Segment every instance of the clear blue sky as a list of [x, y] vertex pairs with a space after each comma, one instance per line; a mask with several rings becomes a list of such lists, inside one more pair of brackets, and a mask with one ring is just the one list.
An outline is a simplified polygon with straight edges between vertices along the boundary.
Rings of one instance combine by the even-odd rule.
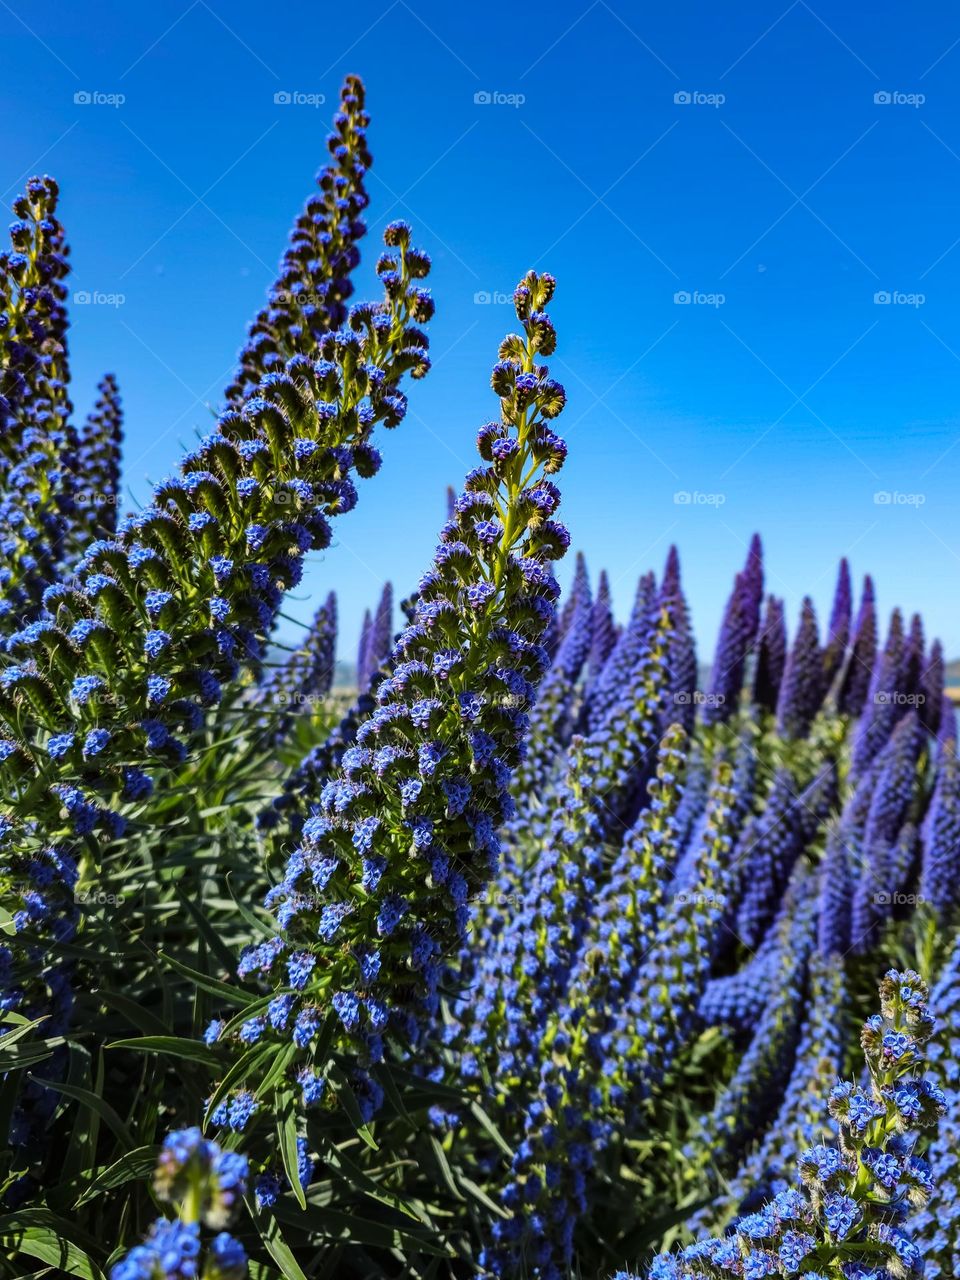
[[[292, 611], [307, 618], [319, 593], [335, 586], [342, 600], [344, 654], [353, 653], [360, 615], [388, 576], [403, 595], [428, 561], [450, 484], [472, 464], [474, 430], [496, 407], [487, 379], [498, 340], [510, 325], [510, 307], [474, 297], [507, 293], [530, 265], [557, 275], [558, 375], [569, 390], [564, 514], [594, 573], [606, 564], [623, 613], [638, 575], [678, 542], [703, 657], [709, 658], [723, 600], [754, 528], [765, 538], [769, 588], [786, 596], [791, 622], [806, 591], [825, 615], [838, 556], [876, 577], [881, 607], [919, 608], [952, 655], [960, 655], [958, 480], [960, 476], [960, 14], [948, 5], [766, 3], [643, 5], [621, 1], [465, 5], [433, 0], [331, 5], [211, 0], [11, 6], [0, 0], [2, 179], [7, 204], [28, 173], [47, 170], [60, 180], [78, 290], [125, 296], [122, 305], [77, 306], [71, 335], [76, 403], [84, 411], [103, 370], [118, 373], [127, 415], [126, 482], [139, 498], [171, 467], [227, 381], [245, 327], [268, 287], [291, 219], [310, 190], [339, 83], [349, 70], [365, 77], [373, 119], [370, 227], [360, 284], [370, 285], [380, 229], [390, 218], [407, 217], [435, 261], [434, 372], [413, 390], [410, 417], [385, 443], [385, 467], [337, 530], [338, 546], [313, 568]], [[275, 104], [276, 93], [326, 96], [326, 106]], [[125, 95], [123, 105], [75, 104], [74, 94]], [[725, 299], [675, 303], [677, 292]], [[524, 101], [475, 103], [478, 92]], [[678, 504], [679, 491], [710, 499]], [[878, 491], [909, 499], [877, 504]]]

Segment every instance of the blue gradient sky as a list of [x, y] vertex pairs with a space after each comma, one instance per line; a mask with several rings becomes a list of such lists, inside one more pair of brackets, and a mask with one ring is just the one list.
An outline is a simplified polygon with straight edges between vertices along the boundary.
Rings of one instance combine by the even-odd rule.
[[[243, 334], [271, 279], [291, 218], [310, 189], [341, 75], [352, 70], [366, 78], [372, 119], [371, 224], [360, 284], [370, 286], [379, 230], [404, 215], [435, 260], [434, 373], [413, 391], [410, 417], [384, 444], [385, 468], [337, 530], [337, 547], [313, 567], [291, 612], [305, 619], [331, 584], [341, 596], [344, 654], [352, 654], [362, 611], [388, 576], [404, 594], [427, 562], [444, 510], [444, 489], [472, 465], [473, 431], [495, 408], [487, 373], [511, 313], [501, 300], [528, 266], [551, 270], [560, 280], [554, 311], [561, 342], [554, 370], [568, 388], [564, 515], [593, 570], [610, 569], [619, 611], [626, 611], [637, 575], [678, 542], [703, 657], [709, 658], [723, 601], [754, 528], [765, 538], [769, 589], [786, 596], [791, 621], [806, 591], [825, 615], [839, 555], [876, 576], [881, 607], [919, 608], [952, 655], [960, 655], [958, 476], [960, 472], [960, 10], [932, 4], [908, 16], [900, 3], [627, 5], [626, 0], [462, 6], [431, 0], [329, 6], [193, 0], [138, 6], [93, 1], [13, 8], [0, 0], [2, 183], [7, 204], [30, 172], [56, 174], [74, 255], [74, 290], [124, 295], [123, 304], [76, 306], [71, 339], [77, 406], [85, 411], [102, 371], [116, 371], [126, 400], [128, 487], [141, 500], [217, 403]], [[280, 92], [327, 96], [326, 106], [275, 104]], [[81, 92], [126, 96], [121, 106], [74, 103]], [[520, 105], [474, 102], [483, 93], [524, 97]], [[724, 301], [676, 303], [677, 293], [722, 296]], [[923, 295], [919, 300], [875, 303], [875, 294]]]

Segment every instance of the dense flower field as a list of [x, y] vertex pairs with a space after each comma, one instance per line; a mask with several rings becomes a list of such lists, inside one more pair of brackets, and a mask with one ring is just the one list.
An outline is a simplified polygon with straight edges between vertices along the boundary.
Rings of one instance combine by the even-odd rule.
[[960, 768], [942, 653], [917, 617], [879, 619], [869, 576], [857, 591], [843, 560], [825, 628], [807, 598], [793, 627], [765, 587], [762, 543], [755, 537], [734, 583], [703, 688], [677, 552], [640, 579], [627, 621], [618, 626], [605, 574], [594, 585], [582, 556], [562, 599], [554, 571], [572, 541], [560, 520], [565, 392], [546, 366], [557, 346], [550, 275], [528, 272], [515, 290], [516, 331], [503, 338], [490, 379], [498, 415], [479, 429], [477, 466], [449, 498], [434, 557], [395, 614], [389, 585], [364, 619], [352, 700], [333, 690], [338, 601], [327, 595], [299, 646], [284, 654], [273, 633], [309, 554], [331, 548], [334, 522], [377, 495], [380, 433], [401, 427], [415, 382], [429, 373], [430, 262], [402, 221], [386, 227], [376, 300], [353, 301], [370, 159], [363, 86], [345, 83], [325, 165], [295, 225], [268, 303], [252, 323], [216, 424], [140, 511], [118, 512], [122, 415], [117, 381], [105, 376], [92, 414], [78, 426], [70, 399], [65, 242], [52, 178], [29, 181], [0, 262], [0, 988], [2, 992], [0, 1274], [148, 1280], [485, 1276], [537, 1280], [799, 1276], [823, 1280], [953, 1277], [960, 1262], [960, 941]]

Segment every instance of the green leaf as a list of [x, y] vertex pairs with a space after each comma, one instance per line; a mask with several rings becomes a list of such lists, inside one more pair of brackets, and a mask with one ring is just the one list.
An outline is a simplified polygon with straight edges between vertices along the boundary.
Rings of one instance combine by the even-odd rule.
[[469, 1102], [468, 1095], [462, 1090], [437, 1082], [430, 1081], [392, 1065], [390, 1069], [397, 1085], [418, 1098], [426, 1099], [426, 1105], [432, 1105], [436, 1102], [447, 1102], [456, 1106], [465, 1107]]
[[617, 1241], [616, 1248], [618, 1257], [632, 1257], [639, 1256], [658, 1243], [669, 1230], [684, 1223], [695, 1214], [712, 1203], [712, 1196], [693, 1203], [676, 1207], [652, 1220], [646, 1220], [643, 1225], [623, 1239]]
[[112, 1164], [98, 1171], [94, 1170], [84, 1172], [76, 1179], [56, 1190], [57, 1201], [75, 1209], [108, 1191], [123, 1186], [128, 1182], [148, 1180], [155, 1167], [159, 1151], [158, 1146], [143, 1146], [129, 1152]]
[[511, 1149], [495, 1124], [483, 1109], [478, 1102], [472, 1101], [469, 1108], [471, 1113], [477, 1120], [499, 1148], [503, 1154], [512, 1159], [514, 1153]]
[[163, 1021], [135, 1000], [116, 992], [100, 989], [91, 993], [109, 1007], [126, 1017], [131, 1024], [136, 1027], [145, 1035], [164, 1035], [169, 1030]]
[[56, 1048], [64, 1043], [62, 1036], [51, 1039], [35, 1042], [28, 1044], [18, 1044], [5, 1051], [0, 1051], [0, 1073], [20, 1070], [45, 1060], [51, 1056]]
[[30, 1021], [21, 1022], [12, 1030], [0, 1036], [0, 1050], [12, 1045], [48, 1019], [49, 1015], [44, 1015], [43, 1017]]
[[373, 1151], [380, 1150], [367, 1124], [363, 1119], [347, 1075], [339, 1064], [332, 1064], [329, 1069], [329, 1078], [336, 1082], [336, 1091], [338, 1100], [343, 1107], [361, 1140]]
[[443, 1180], [454, 1199], [462, 1202], [465, 1198], [457, 1185], [442, 1145], [435, 1135], [430, 1134], [430, 1144]]
[[227, 983], [210, 977], [193, 969], [165, 953], [161, 953], [162, 960], [181, 975], [188, 978], [193, 984], [214, 995], [226, 1002], [243, 1006], [253, 1003], [258, 997]]
[[503, 1219], [511, 1218], [511, 1213], [495, 1203], [479, 1185], [462, 1173], [458, 1173], [458, 1183], [464, 1188], [490, 1212]]
[[29, 1078], [47, 1088], [76, 1100], [99, 1116], [115, 1135], [127, 1148], [132, 1149], [135, 1144], [127, 1126], [112, 1106], [96, 1093], [75, 1085], [43, 1079], [31, 1074]]
[[276, 1213], [259, 1214], [251, 1200], [245, 1199], [248, 1211], [256, 1223], [261, 1239], [271, 1256], [279, 1264], [284, 1280], [309, 1280], [298, 1264], [294, 1255], [283, 1236]]
[[268, 938], [278, 933], [279, 929], [262, 917], [258, 916], [241, 900], [237, 896], [234, 891], [232, 881], [232, 875], [228, 874], [225, 878], [228, 891], [234, 906], [241, 917], [260, 935]]
[[228, 972], [232, 971], [236, 964], [236, 957], [222, 942], [210, 926], [206, 917], [188, 895], [178, 888], [177, 893], [178, 900], [185, 907], [192, 918], [200, 934], [213, 954], [217, 956], [221, 964]]
[[256, 1098], [261, 1099], [268, 1097], [270, 1091], [285, 1075], [288, 1068], [295, 1059], [298, 1052], [297, 1047], [291, 1043], [285, 1046], [276, 1053], [275, 1060], [254, 1091]]
[[299, 1159], [297, 1144], [296, 1109], [293, 1096], [289, 1091], [282, 1091], [278, 1097], [279, 1114], [277, 1125], [278, 1140], [284, 1167], [288, 1181], [301, 1208], [306, 1210], [306, 1199], [304, 1190], [300, 1180], [298, 1167]]
[[47, 1210], [34, 1208], [22, 1210], [0, 1217], [0, 1247], [23, 1254], [55, 1267], [62, 1273], [79, 1277], [83, 1280], [105, 1280], [104, 1274], [83, 1248], [69, 1238], [76, 1233], [68, 1222]]
[[208, 1067], [216, 1067], [217, 1059], [211, 1049], [201, 1041], [195, 1041], [168, 1035], [152, 1035], [119, 1040], [108, 1043], [104, 1048], [111, 1049], [127, 1048], [143, 1052], [150, 1052], [178, 1057], [204, 1064]]
[[342, 1170], [348, 1185], [362, 1190], [373, 1199], [385, 1204], [415, 1221], [419, 1225], [423, 1225], [423, 1218], [413, 1207], [408, 1204], [397, 1194], [383, 1188], [346, 1154], [342, 1148], [327, 1144], [320, 1153], [327, 1165]]
[[413, 1123], [389, 1066], [385, 1062], [375, 1070], [374, 1074], [383, 1087], [385, 1096], [400, 1117], [408, 1122]]
[[418, 1251], [436, 1256], [450, 1256], [450, 1251], [425, 1232], [418, 1233], [404, 1227], [364, 1218], [354, 1211], [346, 1212], [309, 1204], [305, 1214], [293, 1206], [287, 1198], [280, 1198], [274, 1207], [275, 1216], [286, 1223], [308, 1229], [312, 1232], [338, 1241], [343, 1240], [378, 1248], [394, 1249], [407, 1243]]

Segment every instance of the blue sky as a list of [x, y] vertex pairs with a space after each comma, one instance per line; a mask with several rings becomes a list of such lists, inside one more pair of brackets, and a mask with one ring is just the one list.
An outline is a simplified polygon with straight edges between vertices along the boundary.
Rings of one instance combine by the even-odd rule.
[[[244, 332], [272, 277], [291, 219], [310, 190], [341, 77], [352, 70], [365, 78], [373, 120], [370, 224], [360, 290], [371, 288], [379, 233], [390, 218], [407, 217], [435, 261], [434, 372], [413, 390], [409, 419], [384, 442], [385, 467], [337, 530], [337, 546], [313, 566], [290, 612], [305, 619], [331, 585], [341, 595], [343, 653], [352, 654], [362, 612], [388, 577], [403, 595], [425, 567], [444, 513], [445, 489], [472, 465], [474, 429], [496, 408], [487, 373], [512, 313], [501, 299], [530, 265], [559, 277], [554, 313], [561, 341], [554, 369], [568, 390], [564, 516], [593, 570], [610, 569], [619, 611], [627, 610], [636, 577], [678, 542], [702, 655], [709, 659], [723, 601], [754, 528], [765, 538], [769, 589], [785, 596], [792, 620], [806, 592], [825, 616], [839, 555], [876, 578], [881, 606], [919, 609], [952, 656], [960, 656], [958, 476], [960, 472], [960, 11], [933, 4], [911, 18], [898, 3], [628, 5], [625, 0], [462, 6], [423, 0], [330, 6], [189, 0], [135, 7], [101, 0], [14, 8], [0, 1], [4, 61], [0, 184], [7, 204], [31, 172], [57, 175], [73, 253], [75, 290], [122, 299], [75, 306], [71, 338], [75, 403], [84, 412], [105, 369], [119, 375], [127, 414], [126, 484], [142, 500], [217, 404]], [[327, 102], [276, 103], [277, 93]]]

